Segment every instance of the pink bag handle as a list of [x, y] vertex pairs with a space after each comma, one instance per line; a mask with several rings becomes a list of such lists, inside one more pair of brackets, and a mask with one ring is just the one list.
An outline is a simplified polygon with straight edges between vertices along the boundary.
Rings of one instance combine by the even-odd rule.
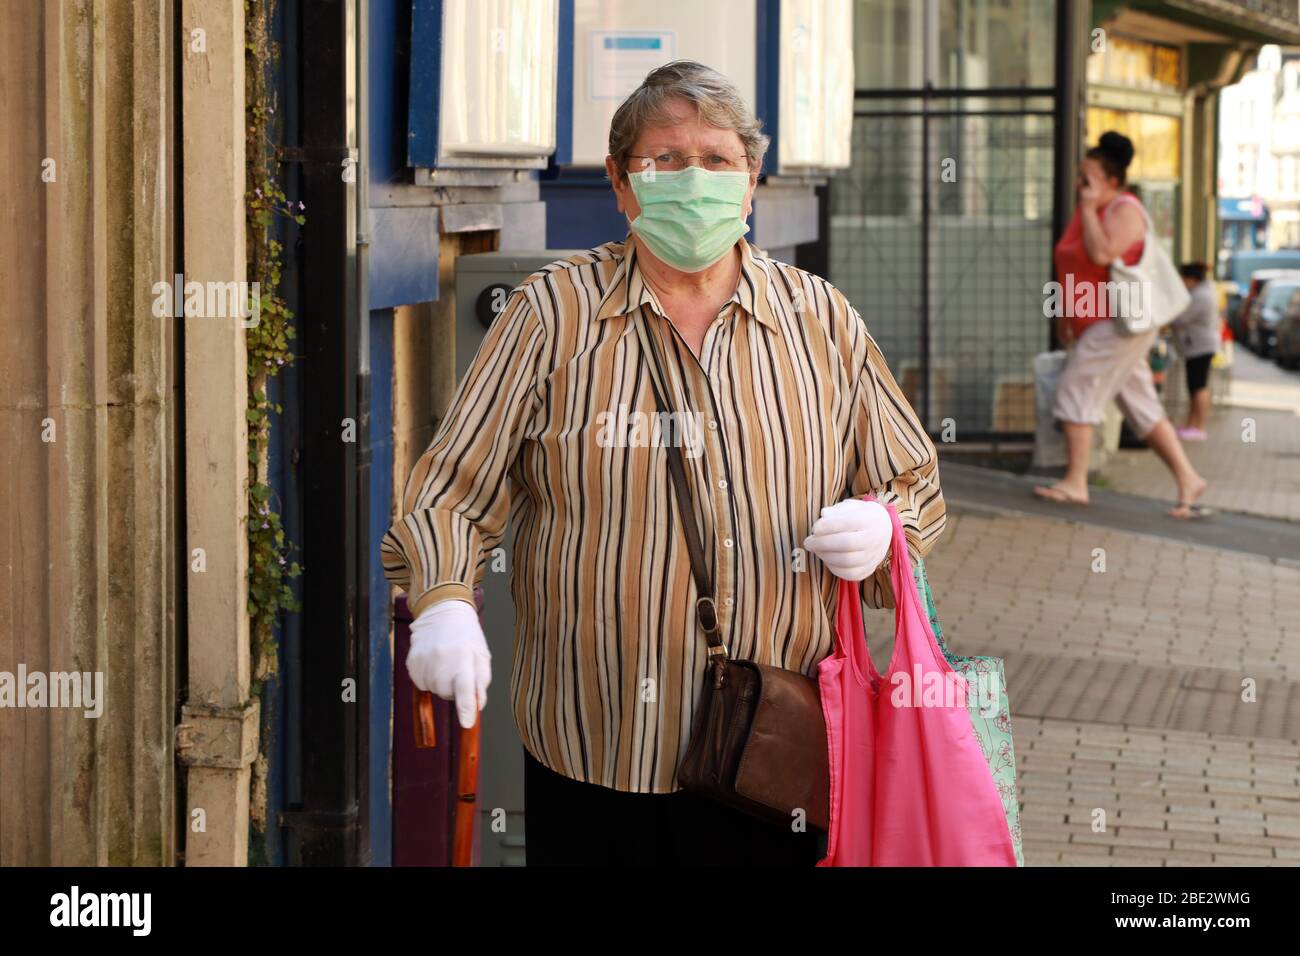
[[[895, 507], [892, 503], [883, 503], [892, 521], [893, 533], [891, 549], [891, 579], [896, 605], [895, 612], [896, 634], [903, 634], [909, 643], [908, 651], [914, 660], [923, 649], [913, 643], [918, 639], [917, 628], [901, 628], [905, 602], [910, 606], [923, 628], [926, 648], [941, 671], [951, 676], [956, 675], [939, 647], [929, 623], [929, 616], [922, 604], [912, 571], [905, 533]], [[898, 656], [897, 637], [895, 651], [887, 676], [891, 676]]]
[[[883, 679], [866, 649], [865, 632], [859, 593], [859, 583], [840, 579], [837, 600], [835, 644], [837, 650], [849, 663], [859, 684], [864, 687], [877, 687], [881, 681], [889, 679], [899, 658], [899, 635], [908, 643], [907, 651], [914, 660], [921, 648], [914, 646], [915, 637], [911, 637], [915, 629], [902, 627], [906, 605], [910, 606], [923, 624], [929, 651], [942, 672], [952, 673], [952, 668], [938, 646], [921, 602], [912, 573], [904, 529], [893, 504], [880, 502], [872, 495], [861, 495], [861, 499], [882, 504], [890, 515], [892, 527], [891, 552], [891, 580], [895, 601], [895, 624], [896, 642], [892, 659]], [[843, 642], [840, 634], [863, 635], [863, 662], [859, 658], [855, 641]]]
[[[858, 583], [840, 578], [837, 599], [837, 618], [834, 636], [836, 651], [845, 658], [859, 686], [865, 688], [878, 686], [880, 678], [868, 651]], [[850, 639], [847, 643], [841, 640], [842, 633], [851, 637], [861, 634], [863, 639], [861, 644], [865, 658], [865, 675], [863, 664], [858, 658], [858, 641]]]
[[[877, 689], [883, 680], [870, 655], [861, 608], [860, 583], [839, 578], [839, 591], [837, 597], [837, 622], [835, 632], [835, 648], [848, 662], [860, 686]], [[890, 514], [893, 531], [891, 545], [891, 576], [895, 597], [895, 633], [902, 633], [903, 595], [906, 588], [900, 589], [899, 580], [901, 574], [910, 581], [910, 567], [907, 562], [906, 540], [894, 505], [880, 502], [871, 494], [863, 494], [859, 499], [882, 504]], [[841, 635], [855, 636], [859, 634], [863, 636], [860, 655], [857, 640], [842, 641]], [[897, 636], [894, 654], [887, 671], [892, 672], [893, 662], [898, 656]], [[913, 601], [920, 603], [913, 584], [911, 589]]]

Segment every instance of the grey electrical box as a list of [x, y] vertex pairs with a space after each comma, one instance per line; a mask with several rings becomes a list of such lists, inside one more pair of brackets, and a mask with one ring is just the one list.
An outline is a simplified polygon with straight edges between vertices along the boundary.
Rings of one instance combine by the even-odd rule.
[[[516, 866], [524, 864], [523, 748], [513, 718], [509, 685], [512, 671], [515, 631], [514, 608], [510, 590], [510, 570], [513, 565], [513, 529], [509, 529], [502, 543], [501, 561], [490, 555], [483, 583], [484, 598], [483, 625], [492, 658], [492, 679], [482, 717], [478, 786], [480, 859], [482, 866]], [[474, 359], [495, 313], [515, 286], [551, 262], [568, 257], [578, 250], [538, 250], [482, 253], [459, 256], [456, 261], [456, 375], [459, 382]], [[504, 833], [494, 824], [504, 813]]]
[[499, 309], [510, 291], [530, 275], [554, 261], [566, 258], [582, 250], [547, 250], [503, 251], [463, 255], [456, 258], [456, 299], [457, 307], [456, 350], [456, 367], [458, 380], [468, 368], [494, 315], [494, 309]]

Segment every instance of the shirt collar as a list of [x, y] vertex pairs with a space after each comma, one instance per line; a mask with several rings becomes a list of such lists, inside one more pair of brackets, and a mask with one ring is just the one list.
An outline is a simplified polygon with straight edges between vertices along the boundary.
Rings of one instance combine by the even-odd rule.
[[[623, 254], [597, 309], [595, 319], [600, 320], [632, 312], [642, 305], [649, 305], [662, 316], [665, 312], [650, 286], [645, 280], [638, 264], [638, 242], [635, 233], [629, 231], [623, 243]], [[766, 259], [742, 236], [738, 241], [741, 248], [741, 272], [736, 290], [728, 301], [735, 303], [745, 312], [773, 331], [779, 328], [768, 297], [771, 279]]]

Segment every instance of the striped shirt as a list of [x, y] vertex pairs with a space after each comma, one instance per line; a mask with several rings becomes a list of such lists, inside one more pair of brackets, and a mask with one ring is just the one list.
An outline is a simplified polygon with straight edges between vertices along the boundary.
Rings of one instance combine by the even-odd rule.
[[[671, 792], [703, 687], [707, 644], [695, 616], [696, 591], [668, 475], [665, 441], [679, 440], [715, 592], [721, 632], [731, 655], [815, 675], [817, 663], [832, 652], [836, 579], [802, 544], [823, 507], [866, 492], [897, 506], [913, 559], [927, 553], [945, 525], [935, 451], [856, 311], [828, 281], [767, 257], [743, 238], [741, 281], [706, 332], [698, 359], [670, 322], [637, 266], [637, 238], [629, 236], [549, 264], [511, 291], [464, 377], [433, 441], [407, 481], [402, 517], [387, 531], [382, 548], [385, 575], [406, 592], [414, 615], [442, 599], [471, 599], [511, 520], [515, 531], [511, 588], [517, 615], [511, 689], [515, 722], [529, 753], [561, 775], [627, 792]], [[641, 318], [663, 356], [676, 422], [660, 420], [635, 324]], [[887, 560], [862, 587], [868, 606], [893, 606]]]

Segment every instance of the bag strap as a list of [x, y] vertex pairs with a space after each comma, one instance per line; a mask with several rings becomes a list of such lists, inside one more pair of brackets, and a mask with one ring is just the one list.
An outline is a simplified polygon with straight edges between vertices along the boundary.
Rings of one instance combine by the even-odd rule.
[[1141, 201], [1130, 193], [1121, 193], [1109, 202], [1105, 208], [1108, 213], [1112, 207], [1123, 202], [1136, 205], [1145, 220], [1147, 231], [1142, 240], [1143, 242], [1154, 233], [1154, 225], [1149, 212]]
[[[668, 469], [680, 517], [692, 572], [697, 590], [696, 615], [708, 643], [708, 655], [726, 660], [729, 656], [719, 629], [713, 587], [709, 577], [699, 532], [696, 525], [680, 447], [675, 441], [666, 445]], [[650, 378], [658, 409], [661, 414], [669, 414], [671, 410], [666, 398], [666, 379], [658, 350], [650, 341], [645, 326], [644, 309], [640, 309], [636, 321], [636, 328], [644, 352], [648, 357], [651, 365]]]
[[[896, 638], [895, 657], [898, 652], [898, 644], [906, 642], [909, 655], [914, 655], [924, 650], [928, 650], [941, 671], [954, 669], [948, 659], [945, 647], [941, 646], [929, 624], [929, 614], [921, 599], [911, 562], [903, 526], [895, 506], [891, 503], [885, 506], [890, 515], [893, 530], [891, 564], [891, 579], [894, 592], [896, 613], [895, 618], [896, 632], [900, 637]], [[918, 646], [920, 635], [911, 630], [904, 631], [905, 604], [909, 606], [922, 626], [919, 630], [924, 630], [924, 643]], [[894, 663], [891, 659], [890, 671]]]
[[[839, 654], [847, 661], [853, 675], [860, 687], [878, 689], [881, 678], [870, 655], [862, 610], [860, 583], [838, 578], [836, 611], [833, 634], [834, 645]], [[858, 652], [859, 644], [857, 639], [861, 635], [862, 656]]]

